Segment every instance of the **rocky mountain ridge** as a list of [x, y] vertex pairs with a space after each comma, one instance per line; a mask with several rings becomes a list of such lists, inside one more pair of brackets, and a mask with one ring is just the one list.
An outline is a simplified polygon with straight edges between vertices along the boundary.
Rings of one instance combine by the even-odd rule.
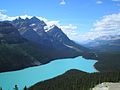
[[28, 67], [44, 64], [48, 63], [53, 60], [65, 58], [70, 58], [80, 56], [84, 54], [82, 53], [89, 51], [88, 49], [82, 46], [77, 44], [71, 40], [63, 33], [61, 29], [56, 26], [53, 26], [50, 30], [46, 32], [44, 28], [46, 25], [44, 22], [35, 17], [30, 18], [32, 19], [25, 18], [27, 19], [23, 19], [19, 18], [15, 20], [11, 21], [6, 21], [0, 22], [0, 37], [1, 41], [0, 46], [0, 59], [1, 57], [0, 64], [0, 72], [22, 69]]

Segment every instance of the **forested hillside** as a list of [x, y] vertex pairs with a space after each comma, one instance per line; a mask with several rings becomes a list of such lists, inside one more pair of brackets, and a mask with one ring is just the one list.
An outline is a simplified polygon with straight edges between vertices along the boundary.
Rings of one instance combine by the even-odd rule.
[[68, 71], [64, 74], [52, 79], [40, 82], [30, 87], [28, 90], [90, 90], [90, 88], [92, 88], [96, 85], [103, 82], [119, 82], [120, 80], [120, 72], [104, 72], [88, 73], [77, 70], [72, 70]]

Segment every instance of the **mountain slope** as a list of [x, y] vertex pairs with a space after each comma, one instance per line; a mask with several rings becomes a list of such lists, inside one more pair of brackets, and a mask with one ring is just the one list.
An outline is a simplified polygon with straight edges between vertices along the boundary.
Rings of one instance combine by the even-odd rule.
[[27, 67], [31, 65], [39, 65], [35, 63], [36, 61], [36, 59], [35, 59], [24, 51], [19, 45], [20, 45], [26, 42], [27, 40], [22, 37], [19, 33], [15, 27], [8, 23], [4, 22], [0, 22], [0, 72], [11, 70], [14, 70], [23, 68]]
[[117, 36], [103, 36], [99, 37], [94, 40], [93, 40], [86, 44], [84, 45], [86, 46], [94, 50], [95, 50], [103, 52], [110, 52], [114, 51], [112, 52], [120, 51], [120, 35], [115, 35]]
[[56, 26], [47, 32], [45, 32], [44, 27], [46, 24], [35, 17], [34, 17], [30, 19], [27, 19], [29, 18], [23, 19], [20, 18], [10, 22], [11, 21], [1, 22], [0, 25], [0, 65], [0, 72], [22, 69], [27, 67], [39, 65], [48, 63], [53, 60], [65, 58], [70, 58], [82, 55], [84, 51], [89, 50], [77, 44], [72, 41], [63, 33], [61, 29]]
[[25, 18], [27, 19], [22, 19], [20, 18], [12, 21], [11, 23], [17, 28], [18, 28], [18, 29], [22, 36], [30, 41], [40, 44], [46, 45], [46, 46], [51, 48], [51, 47], [59, 49], [65, 49], [65, 48], [80, 52], [83, 52], [83, 50], [87, 49], [83, 47], [70, 40], [62, 31], [61, 29], [56, 26], [52, 26], [54, 27], [52, 28], [46, 32], [44, 28], [44, 26], [46, 26], [45, 22], [42, 21], [35, 17], [30, 18], [32, 19]]
[[82, 55], [84, 51], [88, 51], [88, 49], [82, 46], [77, 44], [69, 39], [62, 31], [60, 28], [54, 25], [51, 29], [46, 31], [44, 28], [44, 26], [46, 26], [45, 22], [42, 21], [35, 17], [30, 18], [32, 19], [25, 18], [27, 19], [22, 19], [20, 18], [15, 20], [11, 22], [17, 29], [18, 27], [18, 29], [22, 36], [28, 40], [38, 44], [43, 45], [49, 48], [53, 48], [58, 50], [62, 52], [66, 52], [66, 55], [63, 56], [66, 56], [67, 54], [67, 53], [72, 55], [75, 54], [76, 54], [77, 57], [78, 53], [80, 54], [78, 55]]
[[[104, 71], [120, 71], [120, 36], [118, 35], [114, 36], [104, 36], [97, 38], [94, 40], [90, 42], [83, 46], [87, 46], [86, 47], [91, 49], [93, 52], [97, 54], [97, 58], [95, 58], [99, 61], [95, 64], [95, 68], [98, 70], [103, 72]], [[95, 59], [94, 57], [93, 59]]]
[[[73, 41], [68, 38], [62, 31], [60, 28], [54, 25], [53, 25], [51, 29], [47, 31], [47, 34], [52, 38], [53, 38], [54, 41], [60, 43], [65, 46], [65, 47], [70, 48], [77, 51], [82, 53], [86, 51], [88, 51], [88, 49], [80, 45], [79, 45]], [[58, 49], [58, 44], [57, 47]]]
[[6, 22], [0, 22], [0, 43], [3, 43], [1, 42], [6, 43], [4, 42], [10, 43], [14, 43], [21, 42], [25, 41], [25, 38], [24, 40], [22, 36], [21, 38], [21, 36], [15, 27], [14, 27], [10, 24]]

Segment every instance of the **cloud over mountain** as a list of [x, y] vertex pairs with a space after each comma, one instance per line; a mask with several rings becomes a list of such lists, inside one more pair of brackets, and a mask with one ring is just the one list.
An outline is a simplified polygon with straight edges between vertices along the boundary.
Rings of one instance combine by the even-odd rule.
[[[41, 20], [42, 20], [47, 24], [47, 28], [48, 28], [53, 25], [56, 25], [63, 30], [63, 32], [67, 34], [67, 36], [71, 38], [72, 39], [74, 39], [75, 32], [77, 28], [78, 27], [72, 24], [65, 25], [61, 25], [61, 22], [58, 20], [49, 20], [43, 17], [37, 16], [36, 17]], [[2, 10], [0, 10], [1, 11], [0, 14], [0, 21], [8, 20], [11, 21], [15, 19], [20, 17], [24, 19], [26, 18], [26, 17], [30, 19], [30, 18], [34, 17], [29, 15], [13, 16], [9, 16], [2, 12]]]
[[[99, 20], [95, 21], [97, 22], [93, 24], [93, 28], [88, 32], [81, 35], [81, 34], [77, 32], [77, 28], [78, 30], [77, 26], [76, 26], [72, 24], [65, 25], [61, 25], [61, 22], [58, 20], [49, 20], [43, 17], [37, 16], [38, 19], [39, 17], [39, 19], [44, 21], [47, 24], [48, 28], [53, 25], [56, 25], [63, 30], [64, 34], [65, 32], [67, 36], [71, 39], [76, 41], [77, 42], [87, 42], [89, 40], [94, 40], [94, 39], [99, 37], [102, 36], [106, 36], [113, 35], [111, 36], [120, 35], [120, 13], [118, 13], [116, 14], [108, 15], [104, 16]], [[10, 20], [10, 21], [15, 19], [19, 17], [19, 16], [9, 16], [0, 12], [0, 21], [9, 20]], [[31, 18], [32, 16], [27, 15], [24, 15], [20, 16], [21, 18], [25, 19], [26, 17]]]
[[103, 32], [105, 34], [118, 34], [118, 33], [120, 30], [120, 13], [116, 14], [114, 14], [105, 16], [100, 20], [95, 23], [94, 26], [93, 31], [99, 32]]
[[80, 40], [76, 42], [81, 42], [79, 41], [84, 42], [89, 40], [93, 40], [99, 37], [103, 36], [107, 36], [107, 37], [111, 36], [115, 36], [118, 35], [116, 36], [120, 35], [120, 13], [118, 13], [116, 14], [108, 15], [104, 16], [99, 20], [95, 23], [94, 22], [93, 28], [89, 31], [91, 32], [88, 32], [83, 35], [76, 34], [76, 39], [78, 37], [79, 39]]

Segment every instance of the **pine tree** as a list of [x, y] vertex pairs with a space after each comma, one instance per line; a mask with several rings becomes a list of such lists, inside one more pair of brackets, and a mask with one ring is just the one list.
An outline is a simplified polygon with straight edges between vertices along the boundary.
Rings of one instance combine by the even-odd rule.
[[27, 86], [25, 86], [23, 90], [27, 90]]
[[0, 87], [0, 90], [2, 90], [2, 87]]
[[16, 84], [14, 88], [12, 89], [17, 90], [18, 90], [18, 86]]

